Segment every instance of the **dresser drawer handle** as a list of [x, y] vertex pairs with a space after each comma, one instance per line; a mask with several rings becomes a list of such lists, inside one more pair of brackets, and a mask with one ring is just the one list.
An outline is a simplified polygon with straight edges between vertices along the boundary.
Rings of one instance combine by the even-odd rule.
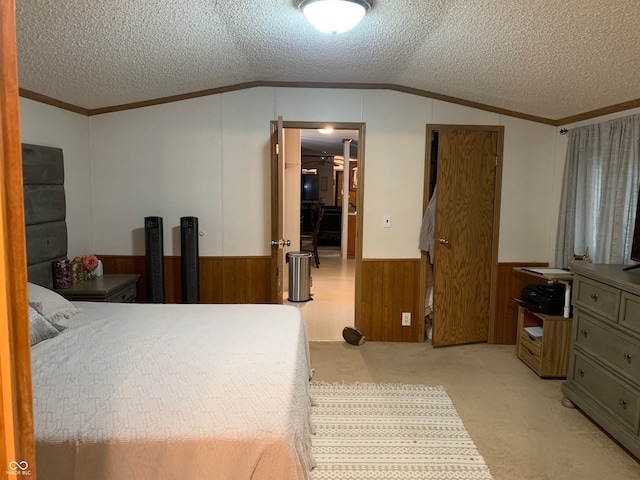
[[579, 377], [584, 377], [585, 371], [583, 369], [579, 369], [578, 372], [578, 374], [581, 376]]
[[588, 330], [584, 329], [581, 329], [580, 332], [584, 337], [585, 338], [587, 338], [589, 333]]
[[624, 409], [626, 409], [627, 405], [627, 401], [623, 399], [621, 399], [620, 398], [619, 403], [623, 408]]
[[624, 353], [623, 356], [630, 364], [631, 362], [632, 355], [628, 353]]
[[593, 292], [590, 296], [591, 299], [595, 302], [599, 301], [598, 300], [598, 295], [594, 293]]

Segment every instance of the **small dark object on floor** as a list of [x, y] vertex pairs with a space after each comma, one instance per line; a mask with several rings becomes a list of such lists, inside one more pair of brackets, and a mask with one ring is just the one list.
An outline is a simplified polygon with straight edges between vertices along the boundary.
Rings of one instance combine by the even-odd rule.
[[353, 345], [359, 346], [365, 343], [365, 337], [356, 329], [349, 327], [345, 327], [343, 330], [342, 335], [346, 342]]

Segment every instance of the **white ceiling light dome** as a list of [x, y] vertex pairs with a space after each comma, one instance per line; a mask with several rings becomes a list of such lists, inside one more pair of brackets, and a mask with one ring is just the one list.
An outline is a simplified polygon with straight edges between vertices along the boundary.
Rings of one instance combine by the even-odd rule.
[[298, 0], [297, 6], [304, 14], [310, 23], [316, 28], [322, 32], [332, 34], [337, 34], [345, 32], [355, 27], [372, 7], [372, 0]]

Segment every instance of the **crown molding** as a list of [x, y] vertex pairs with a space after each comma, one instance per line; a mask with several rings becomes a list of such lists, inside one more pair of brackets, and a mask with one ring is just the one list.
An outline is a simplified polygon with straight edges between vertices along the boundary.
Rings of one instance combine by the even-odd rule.
[[281, 81], [254, 81], [177, 95], [94, 109], [88, 109], [65, 102], [22, 88], [19, 91], [20, 96], [26, 98], [84, 115], [90, 116], [147, 107], [207, 96], [259, 87], [298, 88], [336, 89], [386, 90], [401, 92], [433, 99], [530, 121], [553, 126], [560, 126], [634, 108], [640, 107], [640, 99], [633, 100], [558, 119], [552, 119], [528, 114], [424, 90], [395, 84], [363, 83], [292, 82]]

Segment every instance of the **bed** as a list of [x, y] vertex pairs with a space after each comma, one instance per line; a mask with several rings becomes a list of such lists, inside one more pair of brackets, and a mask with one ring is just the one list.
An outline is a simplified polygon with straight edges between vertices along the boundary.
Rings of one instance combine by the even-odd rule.
[[[50, 214], [37, 198], [49, 198], [48, 204], [64, 205], [64, 192], [56, 194], [58, 202], [50, 202], [52, 188], [33, 186], [47, 194], [28, 192], [29, 184], [25, 176], [30, 308], [33, 404], [37, 470], [41, 480], [199, 479], [308, 480], [311, 471], [310, 364], [305, 325], [297, 308], [279, 305], [179, 305], [70, 302], [51, 290], [51, 261], [66, 255], [66, 223], [61, 213]], [[54, 218], [54, 227], [41, 225], [41, 219]], [[44, 157], [48, 163], [52, 158], [46, 150]], [[41, 232], [53, 232], [50, 240]]]

